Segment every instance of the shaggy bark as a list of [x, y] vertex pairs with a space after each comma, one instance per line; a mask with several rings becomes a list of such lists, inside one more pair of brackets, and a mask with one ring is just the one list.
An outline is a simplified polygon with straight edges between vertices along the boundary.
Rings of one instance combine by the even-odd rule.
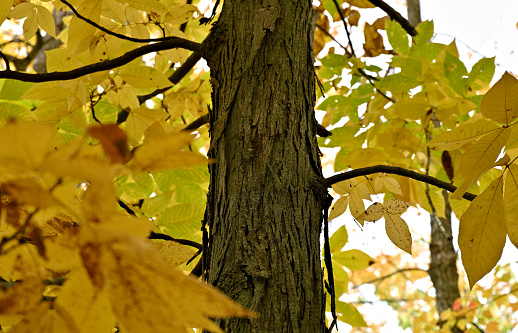
[[260, 317], [252, 320], [235, 318], [218, 321], [225, 332], [324, 332], [325, 295], [323, 288], [319, 238], [325, 194], [316, 138], [316, 121], [314, 115], [315, 93], [315, 78], [312, 49], [314, 28], [312, 23], [313, 13], [310, 1], [274, 0], [255, 1], [243, 0], [226, 0], [218, 22], [213, 27], [205, 56], [211, 69], [211, 82], [213, 89], [213, 109], [210, 114], [211, 145], [208, 155], [216, 161], [210, 167], [211, 180], [204, 224], [207, 232], [204, 242], [204, 279], [241, 304], [260, 313]]

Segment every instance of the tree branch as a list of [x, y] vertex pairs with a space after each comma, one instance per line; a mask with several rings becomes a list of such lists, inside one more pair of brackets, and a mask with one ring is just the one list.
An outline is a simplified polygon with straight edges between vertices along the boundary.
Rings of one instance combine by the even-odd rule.
[[128, 52], [121, 56], [114, 59], [96, 63], [78, 68], [73, 70], [62, 72], [56, 72], [37, 74], [31, 74], [5, 70], [0, 72], [0, 78], [13, 79], [26, 82], [43, 82], [75, 79], [85, 75], [113, 69], [124, 65], [143, 55], [148, 53], [177, 48], [181, 48], [191, 50], [201, 54], [203, 51], [203, 45], [199, 43], [194, 42], [184, 39], [175, 37], [175, 38], [152, 44], [143, 46]]
[[[458, 188], [452, 184], [442, 181], [436, 178], [399, 167], [383, 165], [374, 166], [356, 169], [332, 176], [325, 179], [324, 184], [326, 187], [330, 187], [334, 184], [339, 182], [360, 176], [370, 175], [376, 173], [383, 173], [394, 174], [413, 179], [444, 189], [450, 192], [453, 192]], [[471, 201], [477, 196], [466, 191], [463, 196], [464, 199]]]
[[63, 4], [67, 5], [76, 16], [80, 19], [86, 22], [92, 26], [108, 34], [121, 39], [139, 43], [145, 43], [162, 41], [169, 40], [176, 38], [172, 36], [168, 37], [156, 38], [147, 39], [137, 38], [131, 37], [114, 32], [104, 27], [85, 17], [80, 14], [68, 1], [64, 0], [60, 0]]
[[377, 282], [382, 281], [395, 275], [410, 271], [422, 271], [427, 273], [429, 272], [425, 269], [419, 268], [402, 268], [387, 275], [367, 281], [353, 287], [353, 289], [357, 289], [361, 286], [367, 284], [371, 284]]
[[381, 9], [388, 14], [391, 19], [394, 20], [399, 23], [408, 34], [412, 36], [416, 36], [417, 32], [407, 19], [406, 19], [398, 12], [388, 5], [388, 4], [381, 0], [367, 0], [371, 3]]

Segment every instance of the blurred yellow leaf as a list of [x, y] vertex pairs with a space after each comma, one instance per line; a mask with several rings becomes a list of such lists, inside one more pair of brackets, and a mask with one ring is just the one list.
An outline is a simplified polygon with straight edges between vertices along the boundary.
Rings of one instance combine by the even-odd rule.
[[3, 183], [1, 187], [7, 194], [19, 204], [37, 207], [44, 207], [60, 205], [59, 200], [52, 195], [48, 190], [44, 189], [40, 183], [33, 179], [25, 178], [20, 178], [15, 180]]
[[182, 133], [174, 133], [162, 137], [146, 140], [135, 152], [131, 168], [134, 172], [145, 171], [149, 172], [152, 171], [187, 167], [209, 162], [203, 155], [181, 150], [184, 147], [191, 141], [193, 135]]
[[14, 0], [3, 0], [5, 1], [0, 1], [0, 22], [4, 22], [5, 20], [8, 16], [11, 11], [12, 6], [14, 2]]
[[513, 76], [507, 72], [505, 72], [500, 80], [496, 82], [492, 88], [484, 95], [481, 105], [481, 113], [486, 117], [497, 122], [508, 125], [512, 123], [518, 116], [518, 80]]
[[0, 314], [24, 314], [30, 312], [37, 304], [41, 302], [42, 294], [44, 289], [44, 285], [41, 279], [34, 277], [25, 279], [22, 281], [13, 282], [7, 289], [0, 288]]
[[53, 134], [49, 128], [43, 125], [37, 123], [17, 121], [10, 121], [0, 129], [0, 160], [1, 164], [14, 165], [32, 168], [39, 166], [42, 162], [45, 155], [49, 150]]
[[185, 263], [190, 259], [197, 253], [189, 247], [174, 241], [161, 241], [159, 242], [153, 242], [153, 246], [158, 249], [164, 261], [173, 267], [179, 266]]
[[198, 327], [215, 332], [224, 332], [208, 318], [223, 318], [231, 316], [252, 317], [254, 313], [243, 308], [229, 299], [214, 288], [203, 284], [171, 268], [162, 261], [157, 252], [153, 251], [151, 245], [139, 239], [134, 238], [124, 238], [105, 244], [102, 264], [108, 284], [112, 305], [122, 331], [130, 333], [137, 333], [151, 331], [155, 332], [183, 330], [187, 327]]
[[469, 207], [460, 219], [459, 236], [459, 245], [463, 265], [466, 271], [471, 288], [483, 277], [494, 268], [501, 256], [506, 239], [506, 232], [504, 218], [504, 212], [502, 188], [504, 180], [500, 177], [492, 181], [490, 186], [474, 199]]

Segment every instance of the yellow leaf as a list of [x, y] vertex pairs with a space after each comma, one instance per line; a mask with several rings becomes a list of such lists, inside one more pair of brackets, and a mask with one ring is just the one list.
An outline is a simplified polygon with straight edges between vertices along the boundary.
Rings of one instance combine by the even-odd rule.
[[[134, 90], [130, 88], [130, 89], [126, 88], [122, 88], [117, 91], [118, 100], [121, 106], [121, 107], [125, 108], [134, 109], [139, 108], [140, 104], [138, 100], [137, 96]], [[111, 103], [114, 104], [116, 103]]]
[[[396, 179], [395, 179], [391, 177], [381, 176], [376, 179], [376, 182], [379, 178], [380, 179], [382, 183], [380, 187], [380, 188], [375, 187], [378, 192], [381, 188], [381, 186], [383, 186], [389, 191], [395, 194], [402, 195], [401, 187], [400, 186]], [[379, 186], [378, 183], [376, 186]]]
[[[365, 210], [365, 207], [362, 196], [359, 196], [357, 192], [353, 191], [349, 196], [349, 208], [352, 216], [355, 218], [359, 217]], [[360, 220], [358, 222], [363, 225]]]
[[[36, 6], [34, 3], [28, 2], [22, 2], [14, 7], [14, 9], [9, 13], [8, 17], [11, 18], [18, 19], [22, 19], [26, 17], [33, 12]], [[14, 1], [2, 1], [2, 3], [6, 2], [1, 6], [4, 11], [6, 7], [9, 2], [13, 3]], [[9, 11], [11, 8], [11, 6], [9, 6]]]
[[134, 172], [143, 171], [147, 172], [166, 169], [188, 167], [209, 162], [206, 157], [200, 154], [180, 150], [184, 147], [189, 144], [192, 139], [192, 135], [183, 133], [173, 133], [162, 137], [154, 138], [147, 140], [138, 148], [134, 154], [133, 162], [131, 168]]
[[494, 268], [501, 256], [506, 239], [506, 234], [504, 218], [504, 212], [502, 188], [503, 186], [503, 180], [500, 176], [492, 182], [488, 188], [474, 199], [468, 209], [460, 218], [459, 237], [459, 247], [461, 252], [462, 262], [468, 276], [469, 283], [471, 288], [483, 277]]
[[356, 218], [359, 220], [374, 222], [382, 218], [383, 216], [383, 205], [380, 203], [373, 203], [372, 205], [368, 207], [366, 211], [358, 217]]
[[253, 317], [254, 313], [243, 308], [229, 299], [216, 289], [188, 277], [170, 267], [162, 261], [157, 252], [147, 243], [143, 240], [133, 237], [104, 244], [103, 265], [108, 284], [112, 305], [122, 331], [130, 333], [135, 333], [151, 331], [156, 332], [170, 332], [183, 331], [187, 327], [198, 327], [215, 332], [224, 332], [208, 318], [223, 318], [231, 316], [246, 317]]
[[7, 17], [8, 17], [12, 7], [14, 0], [3, 0], [5, 1], [0, 1], [0, 22], [4, 22]]
[[1, 188], [12, 198], [19, 204], [37, 207], [44, 207], [60, 205], [60, 202], [48, 191], [42, 187], [40, 183], [33, 179], [25, 178], [22, 178], [3, 183]]
[[426, 145], [435, 150], [447, 150], [449, 151], [457, 149], [470, 142], [499, 129], [499, 127], [486, 120], [481, 119], [473, 123], [468, 123], [458, 127], [450, 131], [443, 133], [432, 140]]
[[331, 220], [343, 214], [346, 210], [348, 206], [348, 202], [349, 198], [348, 196], [341, 196], [333, 205], [330, 210], [328, 219]]
[[31, 39], [35, 34], [38, 29], [38, 20], [36, 12], [36, 10], [34, 10], [29, 13], [23, 24], [23, 28], [25, 40], [27, 41]]
[[126, 18], [125, 14], [124, 5], [114, 0], [103, 0], [103, 9], [102, 13], [103, 17], [111, 19], [119, 23], [126, 24]]
[[164, 261], [173, 267], [179, 266], [185, 263], [197, 253], [190, 248], [179, 243], [174, 241], [162, 241], [160, 242], [153, 242], [154, 247], [158, 249]]
[[55, 30], [55, 23], [54, 18], [51, 12], [45, 7], [41, 5], [39, 5], [35, 8], [37, 8], [37, 16], [38, 24], [45, 32], [54, 37], [56, 37]]
[[38, 100], [49, 101], [55, 101], [66, 100], [69, 94], [67, 90], [61, 88], [59, 80], [52, 82], [44, 82], [35, 84], [24, 93], [21, 98], [26, 99]]
[[[68, 42], [67, 46], [69, 54], [77, 54], [86, 51], [90, 46], [95, 37], [95, 33], [97, 29], [88, 23], [78, 18], [74, 15], [70, 21], [68, 32]], [[87, 3], [90, 0], [86, 0]], [[91, 2], [94, 3], [94, 1]]]
[[506, 142], [509, 137], [511, 130], [510, 128], [500, 128], [499, 130], [495, 130], [483, 137], [464, 152], [460, 159], [459, 166], [459, 170], [462, 176], [466, 179], [473, 175], [484, 171], [492, 167]]
[[518, 117], [518, 80], [513, 76], [507, 72], [505, 72], [500, 80], [496, 82], [492, 88], [486, 93], [481, 102], [481, 113], [486, 117], [497, 122], [509, 125]]
[[170, 24], [174, 25], [178, 25], [186, 22], [193, 17], [193, 13], [199, 13], [197, 7], [193, 5], [180, 5], [182, 6], [175, 7], [173, 11], [169, 11], [165, 17], [164, 22]]
[[370, 2], [367, 0], [344, 0], [344, 2], [346, 2], [353, 6], [360, 8], [375, 8], [375, 5], [374, 5]]
[[514, 245], [518, 247], [518, 165], [514, 163], [509, 166], [506, 176], [505, 180], [504, 199], [504, 216], [506, 228], [509, 238]]
[[404, 220], [400, 216], [396, 215], [392, 215], [385, 212], [384, 216], [385, 220], [385, 227], [387, 235], [392, 242], [397, 246], [406, 252], [411, 254], [411, 250], [412, 240], [410, 232], [408, 226]]
[[349, 250], [340, 252], [335, 254], [333, 254], [332, 258], [344, 266], [352, 270], [361, 270], [366, 268], [370, 266], [375, 263], [375, 260], [367, 254], [357, 249], [352, 249], [354, 250]]
[[4, 165], [17, 165], [21, 167], [36, 167], [40, 165], [49, 149], [53, 134], [50, 129], [43, 125], [35, 123], [18, 121], [10, 121], [0, 129], [0, 163]]
[[67, 275], [67, 280], [61, 289], [55, 302], [60, 307], [67, 310], [79, 329], [78, 333], [107, 332], [111, 332], [116, 325], [116, 319], [113, 313], [108, 293], [105, 288], [101, 290], [94, 290], [90, 280], [86, 273], [83, 269], [78, 268]]
[[172, 84], [163, 73], [160, 72], [151, 67], [143, 66], [133, 66], [129, 67], [124, 67], [120, 70], [119, 74], [122, 78], [125, 81], [135, 88], [144, 89], [159, 89], [166, 88], [172, 86]]
[[134, 146], [138, 144], [142, 139], [146, 130], [154, 123], [159, 120], [167, 118], [167, 113], [159, 110], [143, 108], [135, 108], [137, 109], [132, 109], [128, 116], [125, 127], [126, 133], [128, 137], [128, 142], [130, 146]]
[[423, 97], [417, 97], [413, 98], [407, 98], [397, 101], [394, 105], [395, 110], [394, 113], [401, 118], [406, 119], [414, 120], [421, 119], [431, 108], [431, 106], [427, 99]]
[[142, 13], [136, 9], [128, 5], [125, 10], [127, 19], [132, 22], [131, 29], [131, 36], [137, 38], [146, 39], [150, 39], [150, 34], [143, 20]]
[[404, 213], [407, 209], [407, 208], [411, 206], [411, 203], [398, 199], [394, 198], [393, 199], [389, 199], [384, 202], [383, 206], [389, 215], [400, 215]]
[[123, 3], [127, 3], [137, 9], [142, 10], [148, 12], [152, 12], [160, 14], [167, 12], [167, 10], [164, 5], [160, 2], [155, 0], [116, 0], [119, 2]]
[[54, 305], [51, 308], [52, 302], [40, 302], [35, 310], [32, 311], [25, 317], [11, 330], [8, 332], [12, 333], [43, 332], [77, 333], [79, 330], [77, 326], [66, 310]]
[[354, 179], [350, 179], [348, 180], [342, 181], [332, 185], [333, 190], [337, 193], [341, 195], [349, 194], [357, 183], [359, 183]]
[[41, 302], [42, 295], [44, 288], [43, 282], [39, 278], [33, 277], [14, 283], [6, 289], [2, 288], [0, 290], [0, 314], [22, 314], [30, 312], [37, 304]]

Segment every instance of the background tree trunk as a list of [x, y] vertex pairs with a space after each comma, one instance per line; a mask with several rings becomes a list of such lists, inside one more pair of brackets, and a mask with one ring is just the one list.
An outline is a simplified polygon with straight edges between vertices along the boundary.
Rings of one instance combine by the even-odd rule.
[[205, 220], [209, 238], [204, 240], [204, 279], [241, 304], [260, 313], [260, 318], [251, 320], [234, 318], [219, 321], [224, 332], [324, 332], [325, 295], [323, 288], [319, 238], [321, 230], [322, 212], [326, 192], [322, 187], [322, 176], [316, 134], [316, 121], [314, 115], [315, 93], [315, 79], [312, 50], [314, 29], [312, 22], [313, 12], [310, 1], [274, 0], [257, 1], [241, 0], [226, 0], [218, 22], [213, 27], [206, 58], [211, 69], [211, 81], [213, 89], [213, 109], [210, 114], [211, 145], [208, 156], [216, 160], [210, 167], [211, 178]]

